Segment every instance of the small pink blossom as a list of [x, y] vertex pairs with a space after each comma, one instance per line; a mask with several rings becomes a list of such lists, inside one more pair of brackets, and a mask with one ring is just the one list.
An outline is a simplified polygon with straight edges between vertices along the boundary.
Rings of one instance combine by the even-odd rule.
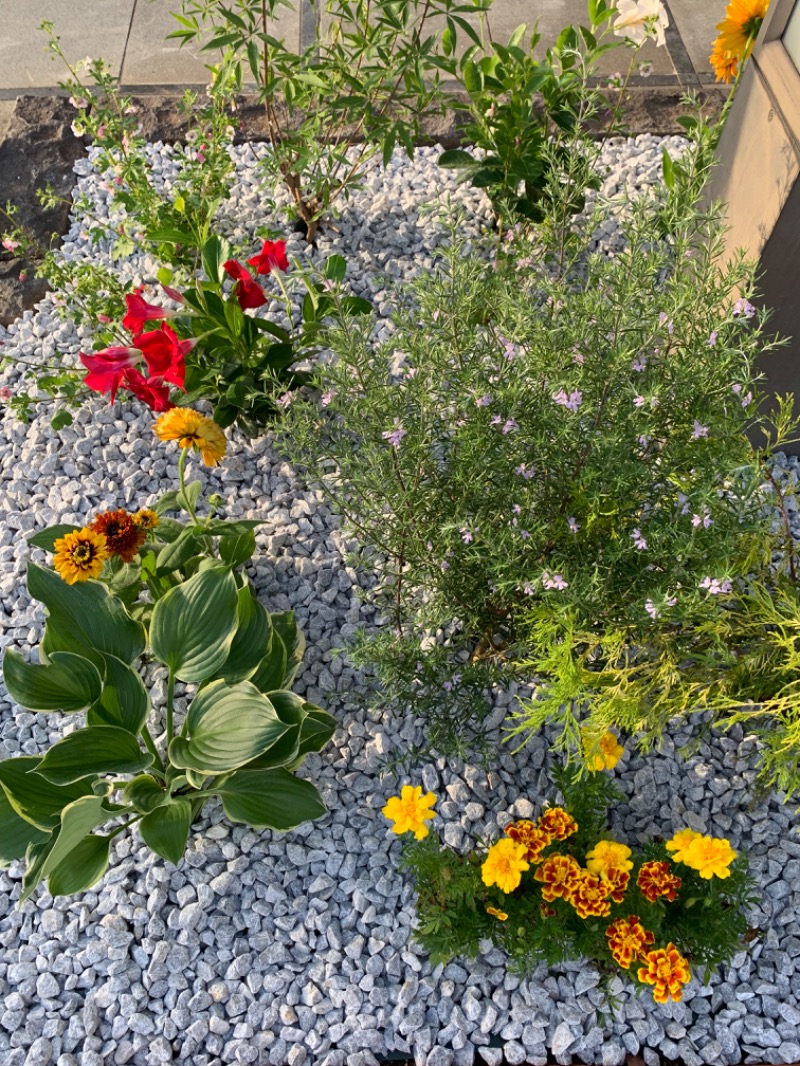
[[718, 337], [718, 331], [712, 331], [708, 339], [707, 343], [709, 347], [715, 347]]
[[733, 312], [734, 317], [742, 315], [748, 319], [752, 318], [756, 313], [756, 308], [747, 300], [743, 298], [738, 298], [734, 305]]
[[476, 527], [474, 531], [465, 526], [460, 529], [460, 533], [463, 541], [466, 545], [474, 541], [474, 532], [478, 531]]
[[525, 595], [534, 595], [535, 590], [534, 586], [530, 583], [526, 583], [523, 587], [523, 591]]
[[729, 578], [720, 581], [707, 575], [700, 583], [698, 587], [706, 590], [712, 595], [729, 594], [732, 589], [732, 584]]
[[20, 247], [20, 242], [9, 238], [7, 238], [2, 241], [2, 246], [5, 250], [9, 251], [13, 251]]
[[285, 393], [276, 400], [275, 401], [276, 404], [285, 410], [292, 403], [293, 399], [292, 393]]
[[321, 395], [321, 403], [324, 407], [329, 405], [337, 394], [337, 390], [335, 388], [331, 388]]
[[695, 419], [693, 431], [691, 437], [694, 440], [708, 437], [709, 427], [703, 425]]
[[645, 406], [646, 401], [644, 396], [637, 394], [634, 398], [633, 403], [636, 408], [640, 409]]
[[708, 512], [704, 510], [703, 514], [692, 514], [692, 524], [694, 528], [698, 528], [701, 526], [708, 528], [713, 524], [713, 520]]
[[576, 412], [582, 403], [582, 394], [581, 390], [573, 390], [568, 396], [563, 388], [552, 394], [553, 400], [559, 405], [564, 407], [568, 410]]
[[648, 545], [646, 540], [641, 533], [640, 529], [637, 527], [632, 531], [631, 536], [634, 542], [634, 546], [640, 551], [648, 550]]
[[568, 588], [568, 583], [560, 573], [551, 573], [548, 571], [543, 571], [542, 576], [542, 583], [545, 589], [550, 589], [562, 591]]
[[522, 463], [515, 468], [515, 474], [522, 477], [527, 480], [532, 479], [536, 474], [535, 468], [526, 466], [526, 464]]
[[0, 388], [0, 401], [6, 402], [11, 398], [13, 394], [11, 388], [4, 386]]
[[84, 109], [88, 106], [88, 102], [84, 97], [79, 97], [71, 96], [69, 99], [69, 103], [76, 109]]
[[505, 423], [501, 431], [503, 435], [507, 435], [513, 431], [517, 430], [519, 426], [515, 419], [509, 418]]
[[402, 440], [407, 433], [402, 423], [398, 418], [394, 418], [394, 429], [389, 430], [382, 432], [382, 437], [389, 442], [394, 449], [399, 449]]
[[488, 393], [477, 398], [475, 402], [476, 407], [481, 408], [486, 407], [490, 405], [492, 401], [492, 397]]
[[567, 520], [568, 528], [570, 533], [576, 534], [580, 528], [580, 527], [575, 517], [571, 516]]

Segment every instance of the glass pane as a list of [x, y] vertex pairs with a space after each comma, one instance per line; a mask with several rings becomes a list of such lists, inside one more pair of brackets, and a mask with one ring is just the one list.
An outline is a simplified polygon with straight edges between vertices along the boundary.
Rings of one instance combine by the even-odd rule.
[[782, 41], [786, 49], [796, 68], [800, 71], [800, 2], [794, 8], [784, 31]]

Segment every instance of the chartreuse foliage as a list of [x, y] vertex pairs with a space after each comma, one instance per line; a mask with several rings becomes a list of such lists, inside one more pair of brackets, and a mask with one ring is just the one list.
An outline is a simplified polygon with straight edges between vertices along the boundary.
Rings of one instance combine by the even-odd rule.
[[[81, 892], [97, 882], [106, 871], [112, 838], [136, 824], [147, 846], [172, 863], [180, 862], [190, 829], [206, 802], [218, 797], [230, 820], [282, 831], [324, 814], [325, 805], [313, 784], [294, 775], [308, 753], [322, 749], [333, 731], [333, 717], [290, 691], [303, 654], [304, 640], [291, 612], [269, 613], [239, 568], [254, 552], [253, 522], [198, 515], [200, 482], [184, 483], [181, 452], [181, 491], [165, 495], [156, 507], [162, 514], [130, 563], [111, 555], [98, 579], [69, 584], [49, 568], [30, 562], [27, 574], [28, 591], [47, 611], [38, 664], [8, 648], [2, 664], [6, 688], [13, 701], [33, 711], [72, 715], [76, 727], [41, 756], [26, 756], [0, 762], [0, 864], [26, 858], [22, 899], [27, 899], [44, 879], [52, 894]], [[165, 706], [155, 706], [146, 682], [153, 670], [141, 670], [141, 662], [167, 671]], [[174, 728], [175, 682], [197, 687], [179, 729]], [[60, 525], [31, 537], [31, 544], [49, 549], [74, 527]], [[189, 523], [164, 517], [163, 511], [179, 506], [189, 511]]]

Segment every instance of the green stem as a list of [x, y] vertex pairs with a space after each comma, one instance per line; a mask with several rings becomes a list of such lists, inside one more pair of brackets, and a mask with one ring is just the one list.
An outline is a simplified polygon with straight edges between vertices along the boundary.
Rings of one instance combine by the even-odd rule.
[[178, 466], [180, 492], [186, 509], [195, 525], [199, 525], [194, 508], [186, 493], [185, 476], [185, 463], [189, 448], [181, 448]]
[[170, 669], [168, 677], [167, 697], [166, 706], [166, 745], [168, 750], [170, 741], [173, 739], [173, 715], [174, 711], [173, 707], [175, 678], [172, 670]]
[[136, 814], [131, 820], [116, 828], [106, 835], [106, 839], [110, 840], [128, 828], [144, 816], [140, 814]]
[[163, 764], [156, 745], [146, 725], [142, 725], [142, 736], [148, 751], [153, 755], [156, 765], [149, 767], [149, 772], [165, 780], [165, 775], [163, 771]]

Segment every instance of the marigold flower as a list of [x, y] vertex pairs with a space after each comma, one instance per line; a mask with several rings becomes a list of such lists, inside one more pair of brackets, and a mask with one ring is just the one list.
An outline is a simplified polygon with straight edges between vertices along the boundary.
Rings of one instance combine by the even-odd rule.
[[571, 893], [574, 881], [581, 876], [582, 869], [573, 857], [557, 853], [547, 857], [544, 861], [536, 870], [534, 875], [535, 879], [544, 883], [542, 890], [542, 896], [545, 901], [551, 902], [558, 898], [568, 900]]
[[584, 919], [591, 916], [604, 917], [610, 913], [611, 905], [608, 901], [608, 885], [598, 876], [587, 871], [581, 871], [580, 875], [572, 881], [568, 902], [574, 907], [580, 917]]
[[667, 851], [675, 853], [671, 856], [675, 862], [683, 862], [685, 852], [688, 847], [693, 841], [701, 836], [701, 834], [689, 828], [687, 828], [677, 832], [665, 845]]
[[681, 885], [681, 879], [671, 873], [671, 867], [668, 862], [656, 861], [651, 861], [643, 864], [637, 877], [637, 884], [643, 894], [650, 902], [654, 902], [661, 897], [666, 897], [670, 902], [674, 900]]
[[607, 731], [600, 737], [598, 743], [599, 751], [594, 750], [593, 739], [589, 731], [584, 731], [582, 738], [584, 753], [588, 769], [595, 771], [610, 770], [615, 767], [624, 753], [624, 749], [613, 732]]
[[539, 819], [538, 828], [543, 831], [553, 840], [562, 841], [577, 831], [578, 825], [569, 813], [560, 807], [553, 807], [546, 810]]
[[159, 518], [154, 510], [147, 508], [142, 508], [132, 515], [133, 522], [141, 529], [146, 531], [156, 528], [159, 523]]
[[709, 57], [709, 61], [713, 69], [718, 82], [722, 81], [728, 84], [738, 75], [739, 57], [725, 50], [719, 39], [715, 43]]
[[108, 551], [111, 555], [119, 556], [126, 563], [132, 562], [139, 548], [146, 538], [146, 533], [134, 521], [133, 516], [123, 509], [102, 512], [94, 518], [88, 527], [93, 532], [102, 534], [105, 538]]
[[617, 869], [625, 872], [633, 869], [633, 863], [628, 859], [632, 853], [630, 848], [623, 844], [618, 843], [612, 840], [601, 840], [587, 854], [586, 868], [593, 873], [602, 874], [609, 869]]
[[154, 425], [154, 432], [161, 441], [177, 440], [182, 448], [193, 447], [200, 451], [204, 462], [210, 466], [216, 465], [226, 453], [226, 441], [222, 429], [212, 420], [191, 409], [174, 407], [158, 418]]
[[54, 568], [61, 578], [70, 585], [98, 577], [102, 571], [105, 560], [109, 558], [109, 552], [106, 545], [106, 537], [88, 528], [83, 528], [76, 532], [69, 532], [54, 542]]
[[496, 908], [489, 906], [486, 907], [486, 912], [490, 915], [496, 918], [501, 921], [506, 921], [508, 918], [508, 914]]
[[611, 868], [601, 871], [601, 879], [607, 884], [608, 897], [617, 903], [622, 903], [630, 881], [630, 873], [626, 870], [615, 868]]
[[436, 802], [436, 797], [431, 791], [422, 796], [422, 786], [404, 785], [401, 791], [401, 795], [390, 798], [382, 810], [385, 817], [396, 824], [391, 827], [393, 832], [399, 835], [411, 831], [418, 841], [428, 835], [430, 829], [425, 823], [435, 818], [435, 812], [430, 809]]
[[737, 855], [727, 839], [699, 835], [682, 851], [682, 862], [699, 873], [700, 877], [707, 880], [714, 876], [726, 879], [730, 874], [730, 865]]
[[767, 12], [770, 0], [731, 0], [726, 9], [725, 18], [716, 28], [719, 32], [717, 42], [724, 51], [733, 55], [742, 61], [747, 60]]
[[530, 820], [523, 819], [506, 826], [505, 833], [514, 841], [527, 847], [525, 857], [528, 862], [535, 864], [541, 861], [541, 854], [545, 847], [551, 843], [551, 837]]
[[549, 906], [543, 901], [540, 905], [540, 913], [542, 918], [554, 917], [557, 913], [555, 909]]
[[633, 961], [641, 958], [648, 947], [654, 943], [654, 934], [641, 926], [638, 915], [631, 915], [626, 919], [620, 918], [611, 923], [606, 930], [609, 948], [616, 962], [623, 968], [627, 970]]
[[258, 275], [267, 275], [275, 268], [285, 272], [290, 268], [286, 254], [286, 243], [282, 239], [275, 242], [264, 240], [261, 252], [257, 255], [247, 260], [249, 266], [255, 267]]
[[529, 864], [525, 859], [526, 848], [523, 844], [519, 844], [509, 839], [501, 839], [490, 848], [482, 867], [481, 874], [483, 883], [488, 886], [496, 885], [505, 893], [511, 893], [518, 887], [521, 881], [521, 874], [530, 868]]
[[677, 1002], [681, 1001], [683, 992], [682, 986], [688, 983], [691, 977], [688, 961], [682, 957], [674, 944], [669, 943], [666, 948], [651, 950], [644, 955], [643, 961], [647, 964], [638, 970], [638, 979], [642, 982], [654, 986], [653, 997], [655, 1002], [663, 1004], [671, 999]]

